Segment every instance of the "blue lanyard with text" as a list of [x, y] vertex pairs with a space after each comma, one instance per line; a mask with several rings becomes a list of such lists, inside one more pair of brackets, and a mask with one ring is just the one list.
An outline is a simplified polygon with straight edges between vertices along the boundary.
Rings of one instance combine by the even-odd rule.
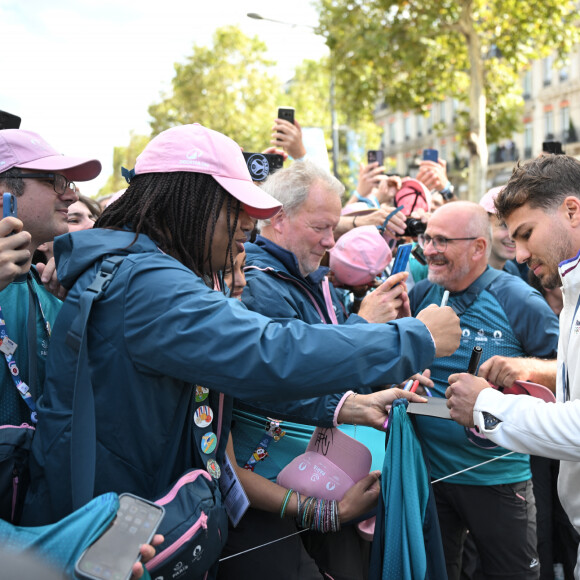
[[[37, 422], [37, 413], [36, 406], [28, 385], [21, 379], [19, 370], [13, 355], [18, 345], [12, 341], [8, 336], [5, 321], [2, 314], [2, 310], [0, 306], [0, 349], [4, 355], [8, 368], [9, 373], [20, 395], [31, 411], [31, 420], [35, 425]], [[45, 315], [39, 298], [31, 283], [28, 283], [28, 289], [34, 294], [35, 300], [30, 302], [31, 307], [34, 303], [38, 304], [39, 309], [47, 336], [50, 340], [51, 332], [51, 327]], [[29, 312], [29, 317], [35, 316], [35, 312]], [[36, 352], [28, 354], [32, 356], [36, 357]]]

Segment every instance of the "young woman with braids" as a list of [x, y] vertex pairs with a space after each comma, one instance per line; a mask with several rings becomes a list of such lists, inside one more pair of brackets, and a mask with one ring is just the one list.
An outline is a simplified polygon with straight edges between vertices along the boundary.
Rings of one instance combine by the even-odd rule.
[[[137, 160], [134, 175], [125, 194], [107, 208], [93, 229], [61, 235], [55, 243], [58, 278], [69, 293], [52, 332], [44, 399], [39, 404], [39, 420], [34, 442], [31, 485], [23, 518], [24, 525], [40, 525], [56, 521], [72, 511], [70, 433], [76, 361], [75, 351], [66, 344], [67, 331], [79, 311], [79, 296], [92, 283], [108, 255], [126, 256], [104, 295], [93, 307], [87, 330], [92, 381], [95, 395], [97, 450], [94, 496], [106, 491], [129, 492], [148, 498], [157, 497], [188, 468], [202, 468], [218, 479], [224, 465], [233, 396], [243, 399], [288, 399], [344, 391], [354, 384], [373, 386], [399, 382], [431, 364], [434, 356], [448, 355], [458, 345], [459, 329], [456, 317], [444, 309], [436, 309], [426, 324], [411, 318], [383, 325], [366, 324], [320, 327], [296, 321], [284, 326], [247, 310], [240, 302], [212, 289], [221, 283], [221, 272], [233, 264], [256, 220], [270, 217], [280, 209], [279, 203], [253, 184], [239, 146], [224, 135], [195, 124], [171, 128], [154, 138]], [[337, 419], [367, 415], [367, 422], [382, 427], [388, 404], [403, 392], [396, 390], [374, 399], [347, 397]], [[198, 435], [202, 430], [206, 437], [200, 445]], [[408, 399], [423, 400], [406, 392]], [[352, 366], [352, 356], [360, 363]]]

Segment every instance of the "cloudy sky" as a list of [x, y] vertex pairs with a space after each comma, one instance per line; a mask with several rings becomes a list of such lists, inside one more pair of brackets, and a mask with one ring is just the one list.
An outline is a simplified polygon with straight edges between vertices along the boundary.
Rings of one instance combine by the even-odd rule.
[[22, 117], [21, 128], [38, 132], [51, 144], [65, 154], [94, 157], [102, 161], [103, 170], [100, 177], [82, 186], [83, 193], [94, 196], [112, 171], [113, 146], [127, 145], [132, 130], [138, 133], [148, 133], [148, 106], [159, 99], [161, 92], [170, 89], [174, 62], [183, 62], [196, 45], [209, 45], [215, 28], [236, 24], [249, 36], [257, 35], [267, 44], [270, 57], [278, 63], [277, 72], [282, 80], [290, 79], [294, 66], [306, 58], [318, 58], [327, 53], [324, 42], [305, 26], [291, 26], [249, 19], [245, 14], [253, 12], [272, 19], [312, 26], [317, 25], [317, 13], [310, 0], [283, 2], [260, 0], [164, 0], [160, 3], [131, 0], [0, 0], [0, 69], [2, 73], [0, 88], [0, 109]]

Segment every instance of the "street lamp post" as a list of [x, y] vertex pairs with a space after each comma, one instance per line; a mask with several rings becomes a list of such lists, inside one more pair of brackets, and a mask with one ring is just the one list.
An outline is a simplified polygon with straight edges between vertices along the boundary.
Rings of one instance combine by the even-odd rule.
[[[335, 93], [335, 76], [333, 67], [331, 61], [330, 78], [330, 101], [331, 121], [332, 143], [332, 150], [333, 172], [335, 177], [339, 178], [338, 165], [339, 137], [338, 139], [338, 124], [336, 112]], [[274, 19], [268, 18], [256, 13], [247, 13], [248, 17], [253, 19], [266, 21], [293, 27], [291, 28], [300, 27], [309, 28], [314, 34], [318, 36], [315, 31], [315, 27], [310, 25], [287, 22]]]

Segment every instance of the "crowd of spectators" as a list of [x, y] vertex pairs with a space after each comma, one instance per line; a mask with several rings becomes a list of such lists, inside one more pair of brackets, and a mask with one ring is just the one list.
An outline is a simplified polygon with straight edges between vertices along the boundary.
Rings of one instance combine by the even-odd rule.
[[[138, 158], [127, 187], [100, 204], [81, 195], [75, 183], [93, 180], [102, 170], [99, 160], [63, 156], [36, 134], [19, 128], [0, 131], [0, 186], [17, 197], [18, 216], [0, 220], [0, 331], [6, 364], [0, 365], [0, 425], [24, 426], [33, 432], [26, 488], [0, 489], [1, 518], [18, 526], [52, 525], [75, 511], [71, 434], [75, 417], [76, 351], [70, 346], [69, 330], [82, 306], [82, 295], [110, 256], [124, 257], [104, 297], [96, 303], [87, 327], [91, 376], [95, 395], [96, 465], [91, 495], [130, 492], [153, 501], [188, 468], [205, 469], [216, 482], [230, 463], [240, 490], [222, 556], [207, 571], [207, 578], [263, 578], [364, 580], [370, 577], [369, 564], [390, 406], [398, 398], [424, 405], [447, 396], [453, 420], [417, 415], [414, 425], [432, 481], [448, 578], [552, 578], [557, 564], [572, 578], [578, 544], [578, 500], [564, 502], [573, 527], [558, 500], [555, 481], [561, 460], [580, 452], [550, 453], [487, 433], [499, 427], [474, 424], [477, 412], [467, 394], [493, 385], [498, 394], [518, 380], [546, 385], [563, 405], [557, 359], [562, 296], [557, 279], [546, 282], [545, 261], [521, 254], [519, 244], [531, 237], [529, 221], [512, 219], [528, 202], [507, 206], [516, 184], [489, 191], [478, 204], [457, 199], [447, 177], [445, 160], [421, 162], [416, 178], [387, 174], [379, 163], [361, 164], [356, 191], [347, 193], [341, 182], [308, 158], [299, 123], [276, 119], [268, 152], [281, 155], [286, 165], [259, 184], [252, 182], [238, 143], [198, 124], [170, 128], [153, 139]], [[338, 450], [328, 473], [319, 471], [310, 479], [325, 482], [312, 489], [300, 476], [315, 452], [334, 445]], [[578, 161], [550, 154], [530, 166], [554, 179], [554, 167], [580, 173]], [[360, 443], [370, 459], [363, 472], [346, 485], [345, 475], [358, 461], [346, 452]], [[557, 263], [574, 258], [580, 244], [559, 234]], [[400, 245], [412, 245], [411, 259], [403, 272], [390, 275]], [[580, 190], [563, 179], [570, 226], [576, 228], [572, 198], [580, 202]], [[464, 378], [474, 346], [483, 348], [478, 377]], [[531, 212], [566, 211], [533, 201]], [[154, 557], [154, 546], [141, 548], [144, 562]], [[523, 280], [516, 258], [532, 267]], [[135, 578], [147, 573], [138, 562], [133, 568]], [[513, 175], [526, 175], [523, 165]]]

